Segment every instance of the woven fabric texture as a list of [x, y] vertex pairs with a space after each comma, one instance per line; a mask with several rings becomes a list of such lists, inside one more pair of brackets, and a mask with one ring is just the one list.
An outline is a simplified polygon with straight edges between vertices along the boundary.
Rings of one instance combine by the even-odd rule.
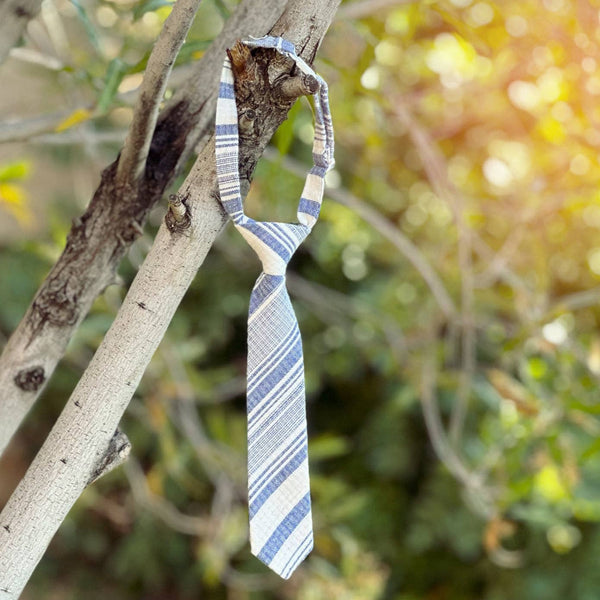
[[235, 98], [234, 79], [229, 58], [225, 59], [221, 77], [216, 116], [216, 163], [221, 202], [238, 230], [259, 257], [263, 269], [251, 293], [248, 326], [247, 404], [248, 418], [248, 470], [250, 537], [251, 552], [283, 578], [288, 578], [313, 548], [312, 514], [309, 483], [304, 368], [301, 337], [296, 317], [286, 289], [285, 272], [292, 255], [309, 233], [318, 218], [323, 196], [325, 174], [333, 165], [333, 131], [328, 102], [327, 85], [296, 53], [293, 44], [281, 38], [267, 37], [243, 42], [252, 47], [272, 48], [295, 61], [297, 69], [316, 78], [320, 86], [314, 96], [315, 132], [313, 147], [313, 166], [308, 173], [297, 211], [298, 223], [260, 222], [245, 215], [241, 196], [238, 165], [239, 151], [238, 116]]

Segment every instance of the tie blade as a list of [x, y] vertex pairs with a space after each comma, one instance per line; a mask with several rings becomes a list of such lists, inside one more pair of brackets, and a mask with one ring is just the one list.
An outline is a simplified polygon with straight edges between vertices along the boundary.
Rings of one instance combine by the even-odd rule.
[[288, 579], [311, 551], [313, 547], [313, 535], [310, 496], [307, 492], [282, 518], [283, 512], [272, 516], [280, 519], [277, 525], [264, 543], [265, 532], [260, 529], [259, 515], [250, 521], [250, 532], [251, 552], [268, 567], [284, 579]]
[[302, 347], [299, 329], [285, 286], [284, 277], [262, 274], [252, 292], [248, 336], [248, 467], [251, 552], [282, 577], [287, 578], [312, 549], [313, 541], [309, 483], [305, 392]]

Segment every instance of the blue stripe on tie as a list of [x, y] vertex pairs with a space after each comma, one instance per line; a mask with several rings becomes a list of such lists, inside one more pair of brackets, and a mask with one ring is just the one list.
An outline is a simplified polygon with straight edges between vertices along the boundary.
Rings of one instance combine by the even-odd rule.
[[[274, 411], [252, 434], [248, 436], [248, 443], [253, 444], [262, 437], [266, 430], [270, 430], [272, 426], [285, 417], [290, 430], [293, 430], [297, 420], [305, 417], [304, 411], [299, 409], [303, 408], [304, 396], [302, 393], [302, 402], [290, 402], [280, 412]], [[293, 374], [293, 387], [287, 388], [281, 392], [279, 398], [285, 398], [288, 394], [288, 389], [292, 392], [300, 391], [304, 391], [299, 388], [303, 387], [303, 365], [299, 365], [299, 367]], [[276, 402], [277, 398], [272, 398], [271, 402]], [[273, 435], [272, 431], [269, 435]]]
[[319, 216], [320, 211], [321, 207], [321, 203], [302, 197], [299, 203], [298, 212], [310, 215], [316, 218]]
[[[320, 165], [316, 164], [309, 171], [311, 174], [319, 176], [320, 178], [324, 178], [327, 171], [327, 167], [325, 166]], [[320, 155], [316, 155], [314, 156], [320, 157]]]
[[254, 516], [266, 501], [295, 470], [307, 460], [307, 447], [303, 444], [301, 448], [283, 468], [278, 471], [255, 499], [250, 502], [249, 509], [251, 518]]
[[242, 211], [243, 209], [241, 198], [238, 196], [237, 198], [230, 200], [222, 200], [222, 204], [226, 206], [226, 211], [230, 214]]
[[285, 261], [289, 260], [292, 253], [277, 239], [274, 236], [267, 228], [265, 228], [263, 223], [253, 222], [245, 226], [246, 229], [252, 233], [270, 248], [274, 251]]
[[[303, 364], [297, 364], [302, 357], [301, 350], [297, 352], [297, 344], [288, 352], [283, 360], [279, 364], [276, 369], [272, 370], [252, 391], [248, 392], [248, 400], [247, 404], [248, 412], [252, 414], [252, 419], [258, 418], [263, 411], [271, 404], [271, 401], [261, 406], [260, 410], [256, 411], [254, 409], [265, 397], [272, 388], [286, 376], [290, 376], [290, 382], [293, 382], [295, 377], [303, 370]], [[282, 396], [287, 389], [279, 390], [275, 398]], [[296, 363], [296, 367], [292, 370]]]
[[290, 576], [294, 569], [313, 548], [313, 539], [312, 530], [307, 533], [307, 534], [303, 541], [298, 546], [297, 550], [291, 556], [281, 572], [282, 577], [286, 579]]
[[290, 236], [291, 231], [286, 231], [279, 227], [273, 223], [263, 222], [262, 225], [266, 229], [275, 237], [280, 241], [280, 243], [286, 247], [290, 255], [291, 256], [297, 248], [296, 240], [293, 240]]
[[[289, 444], [289, 438], [292, 432], [300, 432], [302, 429], [306, 420], [305, 408], [303, 403], [294, 403], [281, 413], [281, 418], [286, 418], [290, 420], [286, 423], [276, 423], [268, 429], [266, 433], [253, 442], [251, 440], [248, 445], [249, 451], [249, 478], [262, 477], [261, 473], [267, 469], [266, 464], [270, 464], [276, 462]], [[264, 457], [268, 457], [272, 460], [269, 461]]]
[[[235, 138], [238, 134], [238, 128], [237, 124], [222, 124], [220, 125], [216, 125], [216, 134], [219, 136], [231, 136], [232, 145], [236, 147]], [[218, 142], [228, 141], [221, 138]]]
[[[255, 385], [261, 381], [264, 376], [273, 371], [277, 366], [282, 356], [274, 356], [271, 354], [265, 358], [263, 362], [254, 369], [253, 372], [248, 374], [247, 388], [248, 388], [249, 393]], [[300, 335], [299, 329], [296, 327], [292, 327], [289, 333], [277, 349], [277, 354], [281, 353], [282, 355], [287, 353], [292, 345], [295, 344]], [[274, 364], [271, 363], [275, 360]]]
[[[248, 376], [247, 389], [248, 393], [252, 393], [269, 375], [275, 371], [279, 370], [281, 366], [286, 364], [285, 360], [291, 352], [295, 353], [297, 357], [301, 355], [301, 350], [300, 333], [297, 324], [285, 324], [291, 327], [289, 331], [273, 351], [270, 352], [260, 363], [252, 368], [252, 372]], [[300, 348], [297, 347], [300, 342]], [[293, 366], [293, 361], [290, 366]]]
[[228, 83], [221, 81], [219, 89], [219, 98], [226, 99], [235, 99], [234, 84]]
[[291, 54], [295, 54], [295, 45], [287, 40], [282, 40], [281, 45], [281, 47], [280, 45], [282, 51], [287, 52]]
[[[280, 275], [272, 275], [263, 273], [257, 281], [251, 296], [250, 300], [249, 317], [262, 305], [266, 298], [281, 288], [284, 281], [284, 276]], [[247, 224], [243, 226], [247, 228]]]
[[281, 450], [281, 456], [263, 473], [253, 483], [249, 485], [249, 492], [251, 499], [258, 493], [273, 474], [275, 472], [298, 450], [298, 448], [307, 442], [307, 435], [306, 431], [302, 431], [286, 447]]
[[310, 495], [308, 492], [292, 509], [288, 514], [281, 522], [275, 531], [267, 541], [257, 556], [261, 560], [268, 564], [271, 562], [281, 547], [290, 536], [302, 520], [310, 511]]

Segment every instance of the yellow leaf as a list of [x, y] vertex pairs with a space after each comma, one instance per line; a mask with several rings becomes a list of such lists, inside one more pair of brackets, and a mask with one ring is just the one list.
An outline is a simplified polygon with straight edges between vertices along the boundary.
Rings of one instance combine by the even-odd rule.
[[552, 117], [546, 117], [539, 122], [538, 129], [542, 136], [549, 141], [558, 144], [563, 142], [566, 134], [562, 123]]
[[558, 469], [555, 465], [546, 465], [535, 475], [534, 486], [539, 493], [550, 502], [557, 502], [566, 498], [569, 496], [569, 491]]
[[22, 187], [8, 183], [0, 183], [0, 205], [5, 205], [5, 207], [17, 220], [22, 226], [29, 226], [32, 222], [32, 215], [27, 203], [26, 193]]
[[158, 467], [154, 467], [147, 473], [146, 478], [147, 484], [150, 491], [154, 494], [158, 495], [162, 495], [163, 491], [163, 475]]
[[7, 183], [0, 183], [0, 201], [7, 204], [18, 205], [24, 204], [25, 200], [25, 195], [23, 189], [19, 186]]
[[66, 130], [74, 126], [91, 118], [93, 114], [91, 110], [85, 109], [77, 109], [57, 125], [55, 129], [56, 132], [61, 132]]

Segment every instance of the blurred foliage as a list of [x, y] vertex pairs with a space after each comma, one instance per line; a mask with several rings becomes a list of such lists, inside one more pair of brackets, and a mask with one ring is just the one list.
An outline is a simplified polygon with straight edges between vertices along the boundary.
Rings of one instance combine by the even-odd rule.
[[[600, 580], [595, 558], [600, 551], [600, 407], [597, 389], [600, 376], [600, 195], [596, 183], [600, 175], [600, 4], [596, 0], [384, 2], [358, 0], [344, 3], [319, 53], [316, 66], [329, 83], [337, 142], [337, 164], [319, 223], [294, 260], [289, 284], [304, 335], [316, 548], [299, 573], [286, 583], [271, 575], [249, 554], [246, 531], [244, 374], [247, 301], [259, 267], [240, 236], [228, 230], [216, 244], [182, 304], [122, 423], [134, 446], [134, 461], [88, 488], [63, 525], [24, 596], [30, 598], [214, 599], [505, 600], [515, 598], [595, 600]], [[166, 1], [53, 0], [25, 44], [61, 64], [43, 75], [49, 99], [69, 90], [68, 115], [45, 142], [15, 148], [15, 159], [0, 166], [0, 210], [24, 229], [21, 241], [3, 245], [0, 261], [0, 329], [8, 337], [64, 242], [69, 222], [86, 200], [71, 188], [47, 186], [47, 216], [32, 239], [24, 215], [33, 214], [27, 189], [52, 166], [74, 181], [83, 167], [93, 166], [86, 189], [93, 190], [100, 168], [115, 157], [132, 110], [126, 94], [138, 85], [153, 42], [170, 8]], [[303, 182], [289, 167], [309, 168], [313, 129], [309, 104], [301, 101], [274, 137], [272, 153], [260, 163], [247, 203], [250, 214], [271, 219], [292, 219]], [[114, 317], [124, 290], [111, 288], [96, 302], [39, 405], [15, 442], [30, 459]], [[206, 0], [177, 64], [182, 68], [196, 60], [236, 2]], [[151, 241], [150, 233], [132, 248], [121, 274], [130, 282]], [[3, 462], [3, 472], [23, 472], [25, 459], [13, 451]], [[21, 79], [41, 77], [39, 64], [22, 68]], [[424, 261], [438, 277], [441, 293], [422, 272]], [[61, 146], [56, 141], [73, 131], [86, 134]], [[360, 202], [375, 210], [380, 220], [366, 220]], [[150, 230], [160, 222], [164, 209], [157, 211]]]

